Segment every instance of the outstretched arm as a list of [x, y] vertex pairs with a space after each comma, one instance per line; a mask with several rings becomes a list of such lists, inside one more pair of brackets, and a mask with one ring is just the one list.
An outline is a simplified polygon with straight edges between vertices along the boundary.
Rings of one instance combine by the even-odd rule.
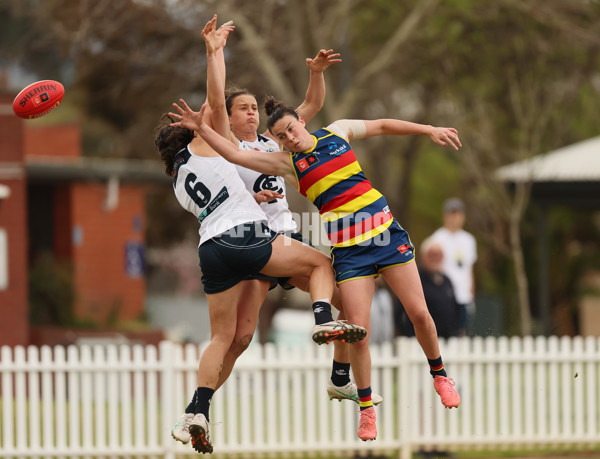
[[456, 150], [462, 146], [456, 128], [437, 127], [393, 119], [379, 119], [377, 120], [339, 120], [334, 123], [344, 131], [348, 140], [369, 137], [384, 135], [427, 135], [436, 143], [446, 146], [450, 146]]
[[175, 103], [172, 105], [178, 110], [179, 114], [171, 112], [168, 114], [179, 121], [170, 125], [173, 126], [181, 126], [196, 131], [210, 146], [214, 150], [230, 162], [266, 174], [282, 176], [292, 184], [296, 186], [296, 181], [294, 171], [290, 159], [290, 154], [286, 152], [268, 152], [245, 150], [240, 150], [227, 139], [221, 136], [212, 129], [208, 125], [203, 119], [206, 108], [204, 104], [200, 112], [194, 112], [183, 99], [179, 99], [182, 107]]
[[202, 35], [206, 44], [207, 54], [207, 101], [210, 108], [210, 117], [212, 125], [217, 132], [224, 136], [229, 136], [229, 122], [225, 106], [224, 87], [225, 70], [223, 54], [223, 47], [225, 46], [227, 37], [230, 31], [235, 28], [231, 25], [225, 25], [217, 29], [216, 27], [217, 15], [214, 15], [212, 19], [207, 23], [202, 32]]
[[228, 21], [220, 26], [219, 30], [223, 30], [225, 33], [225, 44], [220, 48], [216, 52], [217, 56], [219, 72], [224, 88], [226, 83], [226, 68], [224, 54], [224, 49], [229, 33], [236, 27], [233, 25], [233, 21]]
[[308, 88], [306, 94], [305, 99], [297, 109], [297, 113], [308, 123], [321, 109], [323, 105], [326, 91], [325, 86], [325, 82], [323, 73], [332, 63], [341, 62], [340, 53], [334, 53], [332, 49], [327, 50], [321, 49], [315, 58], [306, 58], [306, 64], [310, 70], [310, 76]]

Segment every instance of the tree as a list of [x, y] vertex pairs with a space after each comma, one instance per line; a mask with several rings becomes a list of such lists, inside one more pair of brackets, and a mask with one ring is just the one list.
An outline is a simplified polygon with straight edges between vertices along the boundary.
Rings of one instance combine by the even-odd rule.
[[[437, 74], [454, 88], [453, 101], [462, 118], [460, 123], [463, 136], [469, 139], [462, 153], [465, 180], [471, 181], [478, 200], [480, 234], [488, 236], [497, 251], [510, 255], [513, 260], [519, 300], [521, 334], [528, 335], [532, 330], [528, 282], [524, 260], [521, 227], [530, 194], [530, 183], [517, 184], [512, 192], [498, 185], [493, 173], [501, 165], [535, 155], [567, 143], [570, 137], [565, 135], [563, 113], [575, 113], [569, 110], [582, 96], [586, 83], [599, 74], [598, 38], [585, 31], [599, 20], [597, 7], [593, 16], [588, 13], [595, 8], [586, 3], [540, 2], [522, 2], [504, 1], [495, 3], [493, 7], [474, 2], [463, 2], [464, 9], [444, 13], [445, 27], [458, 27], [460, 38], [468, 38], [463, 44], [456, 41], [451, 54], [446, 54], [444, 47], [430, 57], [444, 70]], [[496, 230], [498, 221], [504, 221], [506, 229]], [[494, 41], [502, 46], [488, 47]], [[435, 39], [430, 48], [435, 50]]]

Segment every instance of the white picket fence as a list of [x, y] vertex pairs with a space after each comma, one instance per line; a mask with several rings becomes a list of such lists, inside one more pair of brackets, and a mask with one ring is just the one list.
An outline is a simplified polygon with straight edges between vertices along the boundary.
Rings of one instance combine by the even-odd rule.
[[[358, 408], [353, 402], [328, 401], [325, 386], [330, 373], [332, 347], [312, 345], [292, 348], [253, 345], [239, 360], [229, 381], [214, 395], [211, 410], [211, 433], [216, 455], [292, 455], [299, 457], [316, 453], [341, 457], [365, 456], [369, 451], [408, 459], [414, 450], [435, 448], [443, 450], [549, 448], [577, 449], [600, 446], [600, 338], [523, 338], [456, 338], [441, 343], [446, 367], [463, 398], [459, 409], [445, 410], [434, 391], [424, 355], [415, 339], [401, 338], [392, 344], [372, 347], [373, 374], [372, 387], [385, 398], [377, 408], [378, 440], [365, 443], [357, 439]], [[164, 342], [159, 346], [105, 346], [2, 348], [0, 352], [1, 400], [0, 431], [0, 457], [149, 456], [172, 458], [177, 455], [195, 454], [189, 445], [181, 445], [170, 437], [170, 428], [183, 411], [194, 391], [200, 346]]]

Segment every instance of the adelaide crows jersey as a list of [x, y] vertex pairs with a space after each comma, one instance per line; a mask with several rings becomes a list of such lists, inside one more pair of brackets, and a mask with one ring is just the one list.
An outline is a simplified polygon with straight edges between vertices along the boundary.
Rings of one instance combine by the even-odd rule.
[[174, 192], [181, 206], [193, 214], [199, 222], [200, 245], [209, 239], [225, 232], [243, 223], [266, 220], [266, 216], [254, 199], [247, 191], [234, 166], [221, 157], [206, 157], [194, 155], [190, 150], [188, 146], [177, 154], [175, 158], [175, 169], [176, 173], [173, 182]]
[[[258, 192], [264, 190], [269, 190], [277, 192], [285, 196], [281, 199], [274, 199], [268, 202], [260, 203], [260, 206], [267, 216], [268, 220], [268, 225], [273, 231], [280, 232], [297, 232], [297, 226], [289, 209], [288, 203], [285, 197], [286, 193], [285, 182], [283, 177], [265, 174], [237, 165], [236, 166], [238, 173], [245, 185], [247, 190], [253, 195]], [[259, 134], [254, 142], [239, 140], [239, 149], [269, 152], [280, 151], [279, 145], [274, 140]]]
[[299, 185], [299, 192], [313, 202], [318, 209], [333, 247], [348, 247], [370, 239], [385, 231], [391, 225], [393, 218], [385, 198], [380, 192], [373, 188], [370, 182], [365, 176], [348, 141], [332, 130], [337, 126], [333, 125], [320, 129], [312, 133], [315, 143], [313, 149], [300, 153], [292, 153], [291, 157]]

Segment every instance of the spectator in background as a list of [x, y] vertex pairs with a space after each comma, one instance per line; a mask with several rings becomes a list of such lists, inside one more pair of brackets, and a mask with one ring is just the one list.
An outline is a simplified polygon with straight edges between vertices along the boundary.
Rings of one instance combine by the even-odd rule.
[[474, 236], [463, 229], [466, 217], [464, 202], [458, 198], [451, 198], [445, 201], [443, 208], [443, 226], [434, 232], [431, 237], [440, 244], [444, 253], [444, 260], [442, 266], [442, 272], [451, 279], [457, 303], [459, 307], [459, 326], [461, 330], [461, 335], [466, 335], [470, 320], [474, 316], [475, 310], [474, 296], [475, 286], [473, 266], [477, 259], [477, 248]]
[[370, 343], [381, 343], [394, 340], [394, 300], [382, 277], [378, 277], [375, 283], [375, 289], [370, 314], [371, 316], [370, 331], [369, 337]]
[[[429, 311], [435, 323], [438, 336], [444, 338], [458, 336], [462, 331], [459, 327], [459, 306], [456, 301], [452, 284], [450, 280], [442, 271], [444, 255], [441, 245], [431, 237], [423, 242], [420, 250], [418, 266], [425, 298]], [[398, 303], [395, 315], [396, 327], [401, 334], [407, 336], [414, 336], [414, 329], [402, 305]]]

